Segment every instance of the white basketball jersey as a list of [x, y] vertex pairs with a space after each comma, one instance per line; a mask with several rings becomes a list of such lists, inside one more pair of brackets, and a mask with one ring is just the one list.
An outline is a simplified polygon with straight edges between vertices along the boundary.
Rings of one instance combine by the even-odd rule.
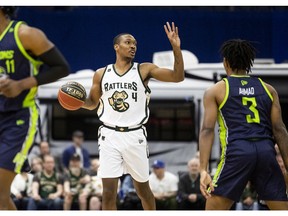
[[150, 96], [150, 89], [145, 86], [140, 75], [139, 67], [139, 63], [133, 63], [131, 67], [127, 72], [122, 75], [117, 74], [114, 68], [113, 64], [108, 65], [106, 68], [101, 81], [102, 95], [100, 99], [100, 103], [97, 112], [100, 120], [104, 123], [112, 125], [125, 127], [134, 126], [141, 124], [145, 124], [147, 122], [149, 115], [149, 111], [148, 107]]

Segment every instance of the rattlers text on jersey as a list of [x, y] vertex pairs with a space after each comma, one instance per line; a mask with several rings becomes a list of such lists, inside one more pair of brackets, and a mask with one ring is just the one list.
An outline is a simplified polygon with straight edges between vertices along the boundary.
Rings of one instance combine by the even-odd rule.
[[139, 63], [133, 63], [131, 67], [127, 72], [122, 75], [117, 74], [113, 64], [108, 65], [106, 68], [101, 81], [102, 95], [100, 99], [100, 103], [97, 112], [100, 119], [104, 124], [108, 124], [118, 126], [128, 127], [133, 126], [144, 124], [147, 122], [149, 115], [149, 111], [148, 107], [150, 96], [150, 89], [145, 86], [140, 74], [139, 67]]

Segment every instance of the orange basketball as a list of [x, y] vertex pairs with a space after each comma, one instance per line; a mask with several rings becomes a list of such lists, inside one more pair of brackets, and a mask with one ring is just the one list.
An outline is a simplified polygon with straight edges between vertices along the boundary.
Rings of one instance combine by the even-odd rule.
[[58, 92], [58, 100], [61, 106], [66, 109], [69, 110], [77, 110], [81, 108], [81, 107], [84, 103], [87, 95], [86, 96], [86, 91], [84, 87], [79, 83], [74, 81], [71, 81], [61, 86]]

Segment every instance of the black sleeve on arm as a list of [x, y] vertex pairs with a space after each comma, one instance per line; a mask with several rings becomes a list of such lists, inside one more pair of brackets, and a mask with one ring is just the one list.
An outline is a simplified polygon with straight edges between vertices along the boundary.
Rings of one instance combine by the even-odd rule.
[[55, 45], [54, 47], [37, 57], [44, 63], [44, 64], [48, 66], [48, 70], [39, 72], [39, 74], [35, 77], [37, 81], [37, 86], [44, 84], [50, 83], [55, 81], [63, 77], [67, 76], [70, 72], [70, 68], [68, 63], [65, 58], [57, 48]]

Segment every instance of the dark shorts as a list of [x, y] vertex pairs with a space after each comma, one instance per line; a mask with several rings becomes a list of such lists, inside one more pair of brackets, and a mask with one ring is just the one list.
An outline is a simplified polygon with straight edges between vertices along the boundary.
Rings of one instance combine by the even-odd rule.
[[260, 200], [283, 201], [287, 201], [286, 187], [284, 178], [280, 168], [276, 159], [276, 153], [274, 147], [274, 142], [271, 140], [260, 140], [256, 141], [242, 140], [238, 140], [227, 145], [226, 152], [226, 156], [223, 157], [223, 153], [215, 175], [213, 180], [216, 186], [213, 194], [225, 197], [235, 201], [238, 201], [246, 185], [247, 181], [251, 181], [255, 188]]
[[28, 108], [22, 109], [18, 111], [14, 111], [2, 113], [0, 113], [0, 168], [10, 170], [19, 173], [22, 171], [28, 171], [29, 165], [27, 158], [29, 151], [30, 153], [31, 148], [34, 143], [34, 139], [37, 132], [38, 126], [39, 113], [37, 108], [35, 107]]

